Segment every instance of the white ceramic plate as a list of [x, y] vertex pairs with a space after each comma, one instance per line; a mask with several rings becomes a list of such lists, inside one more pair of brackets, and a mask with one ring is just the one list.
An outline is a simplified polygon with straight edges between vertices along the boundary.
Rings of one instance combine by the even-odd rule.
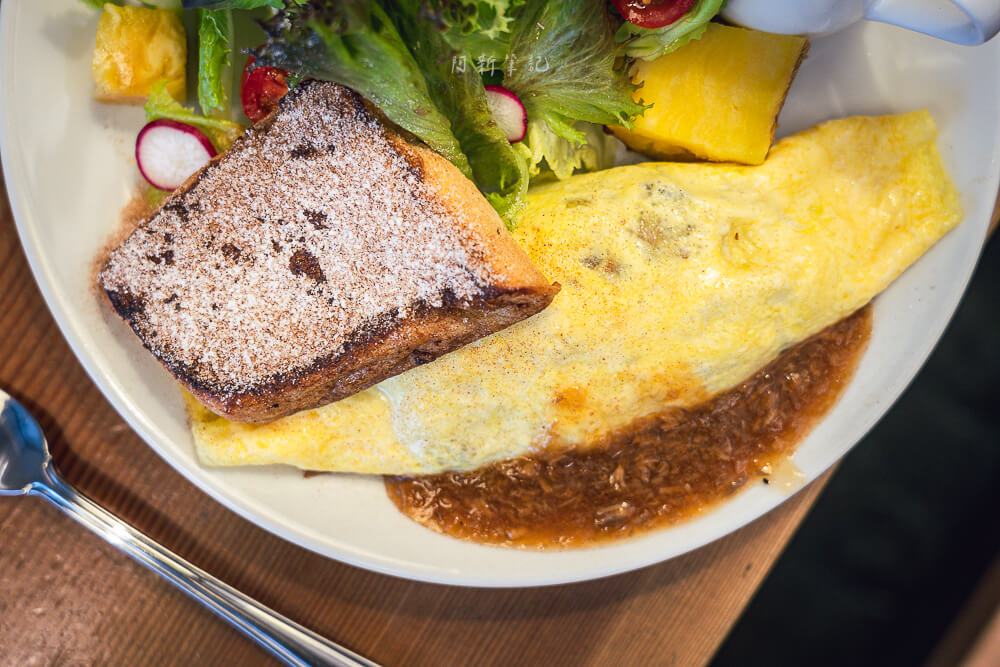
[[[305, 480], [299, 471], [283, 467], [223, 470], [204, 468], [197, 464], [177, 387], [130, 333], [102, 308], [90, 289], [91, 263], [115, 226], [138, 176], [130, 153], [143, 111], [92, 102], [89, 64], [98, 15], [75, 0], [7, 0], [0, 7], [0, 142], [7, 187], [21, 239], [40, 287], [65, 337], [97, 385], [139, 435], [176, 469], [211, 496], [253, 522], [297, 544], [357, 566], [418, 580], [484, 586], [540, 585], [587, 579], [629, 570], [679, 555], [735, 530], [788, 499], [785, 493], [757, 484], [716, 509], [682, 525], [608, 546], [574, 551], [538, 553], [472, 545], [432, 533], [400, 515], [387, 498], [380, 478], [330, 474]], [[854, 380], [837, 406], [801, 445], [793, 460], [810, 481], [845, 454], [892, 404], [928, 356], [959, 301], [981, 249], [1000, 178], [1000, 40], [978, 48], [958, 47], [884, 25], [866, 24], [815, 42], [794, 84], [781, 119], [780, 132], [786, 134], [829, 118], [930, 108], [941, 128], [940, 147], [962, 196], [966, 219], [877, 299], [873, 339]]]

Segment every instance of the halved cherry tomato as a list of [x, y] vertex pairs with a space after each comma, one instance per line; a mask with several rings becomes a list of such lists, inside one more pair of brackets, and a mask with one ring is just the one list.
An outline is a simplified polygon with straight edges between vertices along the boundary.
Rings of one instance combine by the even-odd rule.
[[280, 100], [288, 91], [287, 77], [289, 73], [283, 69], [271, 67], [259, 67], [252, 70], [248, 70], [255, 60], [254, 56], [249, 56], [243, 71], [241, 80], [240, 95], [243, 110], [248, 119], [255, 123], [269, 114], [277, 105]]
[[689, 11], [697, 0], [610, 0], [624, 19], [638, 26], [645, 28], [658, 28], [671, 24], [676, 21]]

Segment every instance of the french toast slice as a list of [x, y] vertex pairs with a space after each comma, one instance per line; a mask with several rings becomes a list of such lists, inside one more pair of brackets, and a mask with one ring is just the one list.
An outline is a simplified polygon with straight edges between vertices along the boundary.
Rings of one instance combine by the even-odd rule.
[[498, 215], [470, 181], [449, 162], [425, 147], [408, 141], [376, 116], [356, 93], [332, 83], [305, 80], [288, 93], [277, 109], [181, 186], [121, 244], [112, 250], [97, 279], [115, 312], [126, 321], [148, 350], [208, 409], [233, 421], [264, 422], [340, 399], [535, 314], [548, 305], [559, 289], [545, 278], [511, 238]]

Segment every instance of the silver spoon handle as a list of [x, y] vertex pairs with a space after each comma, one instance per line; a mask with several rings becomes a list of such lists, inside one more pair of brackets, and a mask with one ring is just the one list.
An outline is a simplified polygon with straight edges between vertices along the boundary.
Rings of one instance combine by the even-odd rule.
[[326, 666], [351, 667], [359, 666], [378, 667], [375, 663], [295, 623], [188, 562], [132, 527], [66, 483], [49, 463], [46, 467], [47, 483], [34, 483], [28, 493], [46, 498], [71, 517], [140, 563], [163, 577], [235, 627], [283, 662], [298, 667]]

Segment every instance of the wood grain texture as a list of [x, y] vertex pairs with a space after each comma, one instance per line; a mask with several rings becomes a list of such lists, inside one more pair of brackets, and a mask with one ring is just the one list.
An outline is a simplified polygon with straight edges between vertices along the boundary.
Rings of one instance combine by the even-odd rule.
[[[371, 573], [322, 558], [268, 534], [222, 507], [178, 475], [133, 433], [94, 387], [61, 337], [38, 292], [22, 253], [5, 198], [0, 214], [0, 385], [35, 412], [50, 439], [56, 463], [71, 483], [133, 525], [200, 566], [292, 618], [386, 665], [507, 664], [641, 665], [656, 664], [698, 665], [709, 660], [819, 493], [826, 476], [775, 511], [730, 536], [683, 557], [631, 573], [587, 583], [535, 589], [487, 590], [420, 584]], [[0, 500], [0, 665], [75, 664], [272, 664], [265, 654], [193, 602], [37, 498]]]

